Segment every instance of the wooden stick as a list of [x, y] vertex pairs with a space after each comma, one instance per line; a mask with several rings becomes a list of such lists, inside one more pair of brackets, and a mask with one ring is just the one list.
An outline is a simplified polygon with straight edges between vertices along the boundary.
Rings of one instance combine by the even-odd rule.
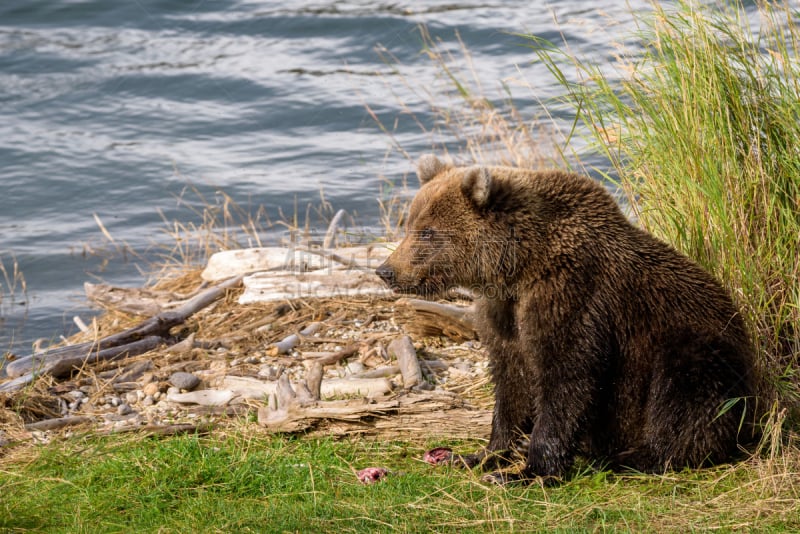
[[351, 344], [346, 347], [340, 351], [333, 353], [328, 356], [321, 357], [315, 361], [323, 366], [328, 365], [332, 365], [337, 363], [358, 352], [359, 348], [359, 344]]
[[88, 416], [68, 416], [65, 417], [50, 419], [29, 423], [25, 425], [25, 430], [41, 431], [56, 430], [67, 426], [71, 426], [86, 423], [92, 421], [92, 418]]
[[317, 400], [321, 399], [321, 386], [323, 375], [323, 364], [317, 361], [313, 363], [308, 371], [306, 381], [309, 390], [311, 394], [312, 399]]
[[346, 213], [345, 209], [340, 209], [334, 216], [330, 223], [325, 236], [323, 243], [323, 248], [328, 249], [332, 248], [334, 244], [338, 227], [338, 226]]
[[275, 354], [285, 354], [290, 352], [302, 341], [304, 336], [311, 336], [319, 330], [322, 325], [320, 322], [312, 322], [305, 328], [296, 334], [292, 334], [277, 342], [273, 343], [271, 347]]
[[38, 361], [41, 367], [0, 385], [0, 392], [8, 392], [18, 390], [30, 383], [39, 375], [50, 375], [56, 377], [66, 376], [76, 369], [80, 369], [84, 364], [105, 361], [111, 361], [122, 358], [142, 354], [155, 348], [165, 340], [158, 336], [149, 336], [143, 339], [121, 346], [113, 347], [97, 352], [86, 354], [76, 353], [63, 355], [57, 359], [50, 361]]
[[407, 390], [422, 383], [422, 373], [412, 341], [410, 337], [406, 335], [392, 341], [387, 348], [390, 355], [394, 355], [397, 359], [401, 374], [403, 378], [403, 385]]

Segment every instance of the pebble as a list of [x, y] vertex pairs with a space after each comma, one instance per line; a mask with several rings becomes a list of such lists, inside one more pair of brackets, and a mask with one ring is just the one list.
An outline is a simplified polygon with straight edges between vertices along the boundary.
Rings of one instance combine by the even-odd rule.
[[172, 386], [167, 389], [167, 396], [168, 396], [180, 393], [180, 389], [178, 387]]
[[184, 372], [175, 372], [170, 376], [169, 381], [174, 387], [188, 391], [194, 389], [200, 383], [200, 379], [192, 373]]
[[117, 414], [122, 416], [130, 414], [133, 410], [131, 406], [126, 403], [124, 403], [117, 406]]
[[64, 396], [75, 401], [76, 401], [85, 397], [85, 393], [79, 390], [73, 390], [64, 394]]
[[472, 366], [467, 362], [457, 362], [453, 364], [451, 368], [456, 369], [461, 372], [464, 373], [470, 373]]
[[139, 399], [138, 395], [136, 391], [132, 391], [125, 394], [125, 402], [128, 404], [133, 404], [139, 401]]
[[142, 401], [141, 402], [144, 407], [151, 406], [155, 403], [154, 397], [151, 395], [146, 395]]
[[258, 372], [258, 377], [265, 378], [271, 380], [277, 380], [279, 373], [279, 369], [272, 365], [262, 365]]
[[150, 382], [142, 388], [143, 393], [147, 396], [152, 396], [159, 391], [159, 384], [156, 382]]

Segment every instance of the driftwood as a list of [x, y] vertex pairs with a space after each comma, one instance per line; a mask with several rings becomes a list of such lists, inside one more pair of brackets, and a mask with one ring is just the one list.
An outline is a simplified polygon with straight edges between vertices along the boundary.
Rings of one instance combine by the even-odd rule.
[[410, 337], [406, 335], [392, 341], [387, 348], [390, 356], [394, 356], [397, 360], [403, 380], [403, 384], [406, 389], [412, 388], [421, 384], [423, 378], [416, 352]]
[[304, 336], [310, 336], [317, 332], [321, 328], [322, 324], [318, 322], [313, 322], [297, 334], [292, 334], [271, 345], [270, 350], [276, 355], [290, 353], [301, 341]]
[[346, 211], [343, 209], [339, 209], [332, 219], [327, 230], [323, 243], [323, 247], [326, 249], [330, 249], [334, 246], [336, 238], [336, 233], [338, 229], [339, 224], [346, 214]]
[[390, 243], [379, 243], [374, 245], [346, 247], [336, 249], [294, 246], [288, 247], [266, 247], [232, 250], [218, 252], [211, 256], [202, 274], [203, 279], [207, 281], [219, 281], [238, 275], [246, 275], [257, 272], [286, 272], [296, 274], [317, 271], [333, 271], [338, 269], [365, 270], [374, 271], [389, 255], [395, 246]]
[[[294, 391], [285, 374], [276, 381], [265, 381], [250, 377], [227, 376], [221, 379], [219, 391], [226, 391], [231, 394], [231, 398], [236, 397], [259, 400], [275, 395], [279, 396], [287, 396], [290, 390]], [[356, 396], [369, 397], [387, 393], [392, 390], [392, 382], [383, 376], [378, 378], [338, 378], [322, 380], [320, 388], [320, 398], [325, 399]], [[188, 392], [178, 397], [188, 403]], [[174, 395], [167, 400], [175, 400]]]
[[342, 218], [337, 214], [328, 233], [323, 247], [263, 247], [219, 252], [211, 256], [202, 275], [204, 280], [214, 281], [237, 275], [245, 275], [243, 282], [244, 290], [239, 299], [239, 304], [319, 297], [345, 297], [357, 295], [387, 295], [392, 292], [374, 273], [375, 268], [380, 265], [391, 252], [391, 244], [382, 243], [374, 245], [346, 247], [330, 249], [335, 234], [337, 218]]
[[327, 353], [322, 356], [314, 357], [314, 362], [325, 366], [330, 365], [334, 365], [347, 358], [357, 353], [359, 349], [359, 344], [350, 344], [341, 350], [336, 352]]
[[[429, 392], [409, 391], [396, 396], [383, 396], [371, 400], [358, 399], [321, 402], [304, 405], [289, 401], [287, 406], [265, 406], [258, 409], [258, 422], [272, 432], [295, 432], [304, 431], [328, 424], [342, 424], [346, 427], [335, 433], [369, 432], [380, 428], [393, 428], [399, 418], [406, 427], [414, 425], [418, 429], [430, 429], [426, 421], [430, 420], [432, 414], [442, 414], [438, 419], [443, 423], [441, 429], [437, 427], [436, 433], [465, 435], [471, 432], [481, 438], [486, 434], [491, 420], [491, 413], [471, 408], [455, 395], [449, 393], [433, 391]], [[446, 432], [444, 428], [448, 420], [453, 421], [456, 414], [460, 417], [467, 417], [479, 426], [471, 429], [456, 428]]]
[[37, 354], [36, 369], [17, 377], [0, 385], [0, 392], [8, 392], [20, 389], [33, 381], [37, 376], [46, 375], [61, 377], [68, 375], [74, 370], [79, 369], [84, 365], [104, 361], [110, 361], [145, 353], [158, 347], [164, 340], [158, 336], [149, 336], [143, 339], [117, 347], [112, 347], [95, 352], [58, 354], [55, 358], [49, 360], [37, 359], [41, 356], [48, 356], [48, 354]]
[[474, 315], [471, 307], [460, 306], [418, 299], [402, 299], [397, 303], [411, 307], [416, 313], [415, 322], [409, 325], [411, 331], [422, 336], [434, 336], [443, 335], [454, 340], [463, 341], [477, 339], [474, 323]]
[[10, 363], [6, 369], [6, 374], [14, 379], [0, 385], [0, 392], [18, 390], [33, 381], [35, 377], [44, 374], [61, 377], [86, 363], [116, 359], [146, 352], [154, 348], [167, 340], [171, 328], [182, 323], [190, 316], [214, 302], [224, 294], [226, 290], [240, 283], [242, 277], [235, 277], [203, 292], [173, 310], [163, 312], [128, 330], [95, 341], [57, 348], [23, 357]]
[[93, 417], [85, 416], [68, 416], [64, 417], [51, 419], [47, 419], [26, 424], [24, 429], [31, 431], [44, 431], [55, 430], [66, 427], [91, 422]]
[[324, 368], [323, 364], [319, 362], [313, 362], [311, 365], [307, 373], [306, 380], [307, 385], [313, 400], [320, 400], [321, 396], [321, 386]]

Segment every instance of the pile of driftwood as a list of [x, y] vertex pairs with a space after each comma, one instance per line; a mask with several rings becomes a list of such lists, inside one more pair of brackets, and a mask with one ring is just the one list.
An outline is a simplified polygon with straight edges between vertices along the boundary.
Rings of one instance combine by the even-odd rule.
[[[462, 437], [486, 436], [491, 416], [483, 400], [487, 379], [480, 353], [475, 347], [470, 310], [465, 306], [391, 297], [373, 271], [390, 251], [383, 245], [332, 250], [289, 247], [275, 247], [222, 252], [212, 257], [200, 278], [186, 275], [198, 286], [187, 295], [161, 287], [145, 290], [86, 284], [87, 297], [109, 311], [92, 329], [84, 326], [83, 341], [17, 358], [7, 364], [8, 379], [0, 383], [0, 409], [3, 396], [57, 397], [60, 402], [43, 417], [25, 421], [30, 431], [91, 422], [115, 429], [142, 429], [160, 433], [198, 429], [196, 415], [256, 412], [260, 424], [272, 431], [405, 433], [410, 431]], [[120, 317], [145, 317], [128, 328], [104, 336]], [[420, 341], [438, 336], [439, 354]]]

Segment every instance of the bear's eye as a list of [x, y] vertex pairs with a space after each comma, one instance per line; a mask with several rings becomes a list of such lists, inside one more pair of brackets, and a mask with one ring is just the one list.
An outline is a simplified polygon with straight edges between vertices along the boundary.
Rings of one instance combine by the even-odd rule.
[[426, 228], [418, 232], [418, 238], [422, 241], [432, 241], [434, 234], [434, 232], [432, 228]]

